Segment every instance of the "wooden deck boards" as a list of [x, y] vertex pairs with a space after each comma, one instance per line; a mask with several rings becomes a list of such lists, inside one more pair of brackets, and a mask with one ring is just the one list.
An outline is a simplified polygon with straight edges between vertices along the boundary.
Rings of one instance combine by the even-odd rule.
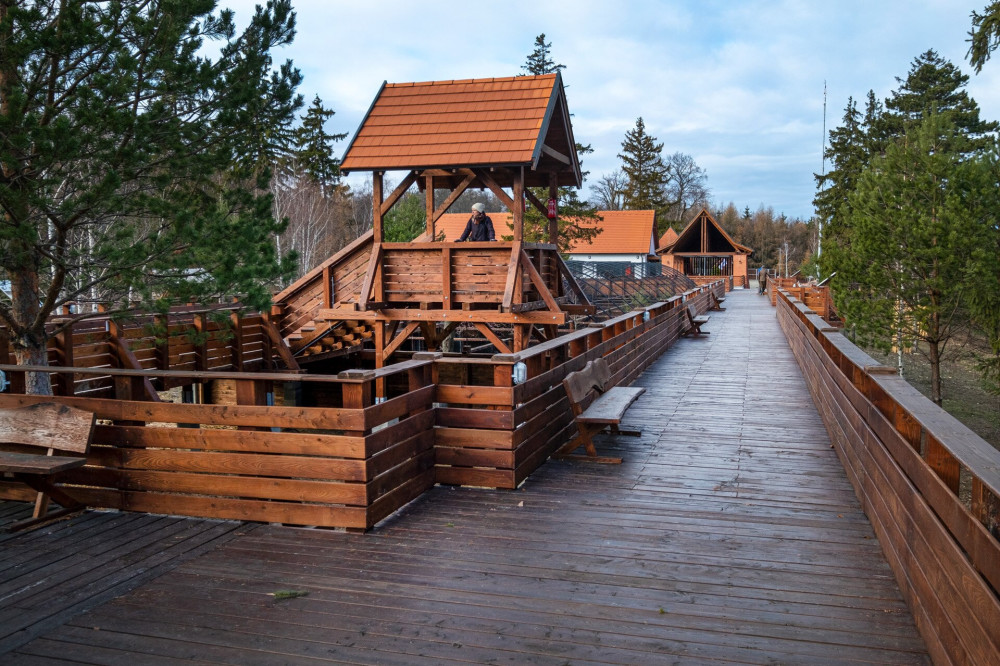
[[[175, 663], [182, 660], [247, 664], [302, 663], [441, 664], [867, 663], [927, 663], [928, 658], [870, 526], [860, 510], [776, 322], [773, 309], [752, 291], [735, 291], [707, 326], [713, 335], [681, 340], [638, 380], [647, 392], [630, 408], [624, 424], [643, 428], [642, 438], [597, 438], [599, 454], [623, 456], [622, 466], [550, 460], [516, 492], [437, 487], [367, 535], [257, 525], [116, 599], [62, 620], [4, 657], [5, 663]], [[76, 536], [77, 563], [104, 541], [112, 552], [132, 522], [164, 518], [89, 513], [58, 528]], [[6, 573], [21, 555], [8, 551], [9, 538], [0, 552], [0, 599], [18, 583]], [[280, 601], [272, 595], [279, 590], [302, 590], [309, 595]], [[170, 527], [141, 525], [150, 540], [162, 528], [167, 542]], [[87, 523], [114, 522], [87, 538]]]

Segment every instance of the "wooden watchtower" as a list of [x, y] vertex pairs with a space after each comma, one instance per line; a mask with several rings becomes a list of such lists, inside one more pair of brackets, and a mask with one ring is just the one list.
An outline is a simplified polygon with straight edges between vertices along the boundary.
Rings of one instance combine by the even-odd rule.
[[[559, 186], [581, 186], [582, 179], [561, 77], [553, 75], [383, 85], [342, 159], [342, 172], [372, 172], [374, 231], [326, 262], [276, 298], [282, 333], [293, 341], [306, 338], [297, 332], [307, 328], [311, 332], [349, 321], [373, 328], [376, 363], [380, 368], [411, 335], [421, 335], [428, 349], [434, 350], [459, 323], [472, 324], [502, 353], [524, 350], [533, 339], [550, 340], [570, 313], [592, 312], [592, 307], [557, 253], [557, 219], [550, 219], [548, 243], [524, 243], [523, 229], [525, 205], [533, 205], [546, 215], [549, 206], [528, 188], [547, 188], [549, 199], [556, 199]], [[510, 210], [513, 224], [512, 241], [384, 243], [383, 222], [385, 216], [415, 182], [426, 197], [426, 239], [436, 238], [435, 223], [467, 188], [487, 188]], [[386, 171], [406, 171], [402, 181], [387, 196], [383, 189]], [[435, 191], [448, 191], [445, 201], [435, 207]], [[576, 296], [574, 305], [564, 289], [564, 279]], [[514, 334], [507, 340], [497, 333], [500, 327]], [[508, 230], [496, 228], [498, 237]]]

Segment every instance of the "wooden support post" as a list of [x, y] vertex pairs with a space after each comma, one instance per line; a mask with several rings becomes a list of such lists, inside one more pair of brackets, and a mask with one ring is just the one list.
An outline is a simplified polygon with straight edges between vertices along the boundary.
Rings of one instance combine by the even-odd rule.
[[[375, 364], [377, 369], [385, 366], [386, 330], [386, 322], [375, 321], [374, 326]], [[375, 388], [376, 396], [380, 398], [385, 397], [385, 379], [379, 378], [376, 382]]]
[[435, 214], [434, 195], [434, 175], [427, 175], [425, 178], [425, 199], [426, 221], [426, 232], [428, 240], [432, 242], [436, 240], [435, 222], [436, 222]]
[[977, 477], [972, 477], [971, 511], [983, 526], [996, 538], [1000, 538], [1000, 499]]
[[232, 334], [230, 351], [231, 361], [231, 365], [234, 371], [242, 372], [244, 368], [243, 357], [243, 349], [244, 343], [242, 318], [238, 312], [233, 312], [229, 315], [232, 328]]
[[[235, 379], [236, 389], [236, 399], [237, 405], [256, 406], [263, 406], [267, 404], [267, 382], [260, 380], [253, 380]], [[246, 431], [263, 431], [268, 428], [252, 426], [239, 426], [237, 430]]]
[[[558, 245], [558, 218], [549, 218], [548, 229], [548, 243]], [[558, 176], [556, 172], [551, 172], [549, 180], [549, 198], [553, 200], [558, 200]]]
[[511, 211], [512, 215], [513, 231], [513, 241], [518, 242], [523, 241], [524, 237], [523, 233], [524, 213], [524, 170], [521, 166], [515, 174], [512, 190], [513, 192], [513, 207]]
[[452, 309], [452, 293], [451, 286], [452, 282], [451, 249], [448, 245], [442, 248], [442, 309], [447, 310]]
[[382, 213], [383, 193], [383, 172], [374, 171], [373, 174], [373, 190], [372, 194], [373, 200], [373, 221], [374, 243], [381, 244], [384, 240], [383, 217]]
[[[157, 370], [170, 370], [169, 362], [170, 330], [169, 317], [166, 315], [156, 315], [154, 318], [154, 326], [156, 330], [155, 357], [156, 366]], [[165, 386], [165, 379], [164, 384], [160, 386], [165, 390], [171, 387]]]
[[327, 265], [324, 266], [322, 271], [323, 291], [323, 297], [324, 307], [329, 308], [333, 307], [333, 287], [331, 266]]
[[[74, 367], [73, 330], [73, 324], [71, 322], [61, 331], [55, 336], [56, 360], [57, 365], [68, 367]], [[65, 396], [73, 396], [75, 392], [74, 389], [74, 377], [73, 373], [59, 373], [57, 377], [60, 392], [59, 394]]]

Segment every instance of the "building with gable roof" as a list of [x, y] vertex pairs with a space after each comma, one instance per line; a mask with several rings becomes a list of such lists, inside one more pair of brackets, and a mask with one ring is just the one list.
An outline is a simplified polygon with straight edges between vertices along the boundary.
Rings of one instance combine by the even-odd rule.
[[[591, 263], [625, 263], [634, 265], [629, 272], [639, 278], [659, 273], [659, 259], [656, 253], [655, 232], [655, 211], [651, 210], [635, 211], [598, 211], [599, 219], [585, 219], [574, 222], [588, 228], [600, 228], [601, 232], [589, 240], [574, 240], [566, 257], [567, 261]], [[449, 213], [441, 216], [436, 227], [439, 238], [449, 241], [457, 240], [462, 233], [469, 218], [469, 213]], [[497, 238], [511, 235], [512, 218], [510, 213], [489, 213], [494, 225]], [[417, 240], [427, 240], [426, 234]]]
[[680, 271], [698, 284], [704, 284], [725, 277], [732, 278], [726, 282], [728, 287], [748, 287], [747, 256], [752, 253], [752, 248], [736, 243], [721, 227], [707, 209], [703, 208], [685, 228], [671, 240], [667, 232], [662, 238], [658, 252], [661, 256], [664, 266]]

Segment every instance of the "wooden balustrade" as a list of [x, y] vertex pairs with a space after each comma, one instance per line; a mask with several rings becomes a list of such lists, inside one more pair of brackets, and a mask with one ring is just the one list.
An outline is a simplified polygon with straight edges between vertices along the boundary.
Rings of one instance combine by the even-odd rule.
[[785, 290], [778, 294], [778, 316], [837, 452], [878, 537], [935, 663], [992, 663], [1000, 647], [1000, 452], [922, 395], [889, 368], [880, 365]]
[[[560, 380], [600, 355], [607, 359], [615, 385], [630, 383], [683, 333], [683, 310], [689, 302], [701, 313], [709, 308], [709, 291], [724, 295], [722, 281], [545, 342], [521, 352], [484, 358], [464, 358], [431, 353], [375, 370], [350, 370], [333, 375], [287, 373], [66, 367], [0, 366], [15, 382], [28, 370], [75, 376], [78, 387], [101, 378], [117, 389], [107, 397], [85, 394], [51, 397], [0, 393], [0, 408], [51, 400], [95, 412], [99, 420], [87, 466], [66, 475], [61, 482], [91, 506], [159, 513], [367, 529], [436, 483], [515, 488], [572, 435], [573, 416]], [[235, 405], [181, 404], [146, 400], [146, 384], [177, 385], [217, 381], [235, 382]], [[286, 405], [266, 406], [275, 386], [310, 384], [316, 407]], [[515, 385], [511, 373], [517, 362], [526, 365], [526, 381]], [[0, 484], [0, 497], [19, 497], [17, 488]], [[147, 361], [162, 357], [162, 349], [151, 348]], [[207, 351], [207, 361], [224, 356]]]

